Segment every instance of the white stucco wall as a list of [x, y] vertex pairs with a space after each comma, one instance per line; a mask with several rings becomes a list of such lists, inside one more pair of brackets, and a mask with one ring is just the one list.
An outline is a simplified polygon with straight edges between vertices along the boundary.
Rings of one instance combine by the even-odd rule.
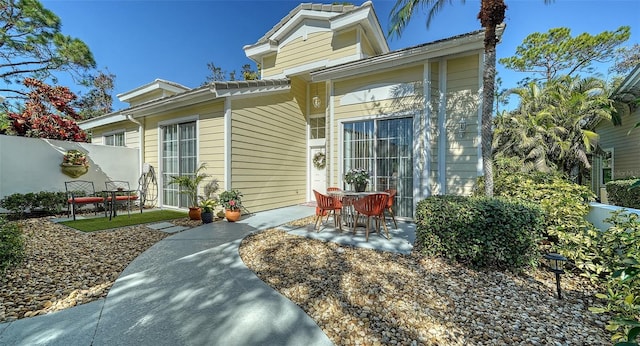
[[[72, 180], [86, 180], [93, 181], [97, 191], [104, 190], [104, 182], [108, 180], [128, 180], [133, 189], [137, 189], [140, 170], [138, 150], [130, 148], [106, 146], [53, 140], [0, 135], [0, 198], [16, 193], [22, 193], [46, 191], [65, 191], [64, 182]], [[78, 178], [72, 178], [62, 173], [60, 167], [65, 152], [70, 149], [77, 149], [87, 153], [90, 165], [88, 173]]]
[[598, 203], [590, 203], [590, 210], [585, 219], [593, 224], [597, 228], [604, 231], [613, 225], [609, 223], [604, 222], [604, 220], [611, 217], [611, 213], [615, 211], [624, 210], [628, 213], [632, 213], [640, 215], [640, 210], [631, 208], [625, 208], [606, 204]]

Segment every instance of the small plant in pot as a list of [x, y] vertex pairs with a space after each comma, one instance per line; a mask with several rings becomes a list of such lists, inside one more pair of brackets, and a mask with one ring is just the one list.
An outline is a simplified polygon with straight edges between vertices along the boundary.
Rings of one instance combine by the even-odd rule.
[[218, 199], [216, 193], [219, 188], [219, 184], [217, 179], [213, 179], [203, 187], [204, 195], [201, 199], [200, 207], [202, 210], [201, 214], [201, 218], [203, 223], [209, 223], [213, 222], [213, 212], [215, 208], [218, 204]]
[[241, 200], [243, 195], [240, 191], [236, 190], [228, 190], [221, 193], [219, 199], [221, 204], [225, 209], [225, 216], [228, 222], [234, 222], [240, 220], [242, 206], [242, 202]]
[[202, 181], [210, 176], [210, 175], [201, 172], [206, 170], [206, 163], [202, 163], [192, 174], [171, 177], [170, 184], [177, 184], [180, 188], [180, 193], [186, 194], [188, 196], [189, 210], [189, 216], [191, 220], [201, 220], [201, 209], [198, 204], [198, 186]]

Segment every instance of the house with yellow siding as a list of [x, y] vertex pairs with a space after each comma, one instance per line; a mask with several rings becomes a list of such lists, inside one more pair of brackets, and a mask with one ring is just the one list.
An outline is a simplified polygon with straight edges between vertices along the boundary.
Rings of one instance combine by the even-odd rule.
[[117, 96], [131, 106], [125, 109], [82, 122], [81, 127], [92, 132], [93, 143], [139, 148], [140, 162], [153, 166], [158, 175], [158, 207], [187, 208], [186, 202], [176, 186], [168, 184], [169, 177], [191, 172], [202, 162], [207, 162], [208, 172], [219, 180], [223, 189], [239, 189], [243, 194], [247, 210], [254, 212], [314, 201], [313, 190], [325, 191], [329, 185], [349, 189], [343, 177], [350, 168], [364, 168], [373, 175], [367, 190], [397, 189], [396, 215], [412, 218], [417, 200], [436, 194], [468, 194], [482, 171], [480, 148], [481, 89], [484, 33], [479, 31], [390, 52], [372, 3], [359, 5], [300, 4], [254, 44], [243, 46], [246, 56], [261, 66], [260, 80], [216, 82], [192, 89], [170, 81], [158, 80]]

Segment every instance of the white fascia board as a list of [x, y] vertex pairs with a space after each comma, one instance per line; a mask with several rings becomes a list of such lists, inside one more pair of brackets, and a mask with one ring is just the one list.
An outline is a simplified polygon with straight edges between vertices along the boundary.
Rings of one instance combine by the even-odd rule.
[[121, 102], [125, 102], [131, 99], [141, 95], [145, 94], [154, 90], [161, 89], [177, 93], [185, 92], [191, 89], [186, 87], [182, 88], [176, 86], [157, 79], [153, 82], [124, 93], [116, 95]]
[[287, 36], [291, 30], [301, 23], [306, 19], [312, 19], [327, 20], [337, 15], [335, 12], [322, 12], [310, 10], [302, 10], [295, 15], [284, 25], [272, 35], [269, 39], [271, 40], [278, 41]]
[[227, 89], [215, 90], [216, 97], [233, 97], [234, 99], [251, 97], [260, 95], [260, 96], [264, 96], [266, 94], [271, 94], [289, 92], [292, 86], [289, 85], [280, 85], [276, 86], [261, 86], [245, 88], [235, 88]]
[[248, 45], [243, 48], [247, 57], [255, 60], [259, 57], [265, 54], [277, 52], [278, 47], [276, 43], [270, 40], [270, 41], [265, 43], [251, 46]]
[[617, 89], [614, 93], [614, 95], [618, 94], [622, 92], [627, 92], [635, 88], [640, 87], [640, 65], [637, 65]]
[[334, 80], [369, 73], [379, 72], [378, 71], [416, 63], [431, 59], [475, 51], [484, 49], [483, 34], [479, 37], [467, 38], [463, 41], [451, 41], [430, 45], [414, 48], [416, 49], [403, 50], [377, 57], [369, 58], [363, 61], [336, 67], [312, 73], [312, 81]]
[[146, 104], [133, 107], [122, 111], [135, 117], [142, 117], [156, 113], [160, 111], [165, 112], [181, 107], [193, 105], [202, 102], [215, 99], [215, 96], [210, 88], [204, 88], [199, 90], [165, 98], [150, 102]]
[[340, 16], [331, 20], [331, 24], [330, 28], [334, 31], [338, 31], [360, 23], [365, 29], [365, 30], [371, 32], [375, 38], [376, 42], [380, 49], [382, 54], [389, 52], [388, 44], [375, 15], [371, 7], [367, 6], [361, 8], [346, 15]]
[[108, 115], [87, 120], [77, 124], [81, 129], [86, 130], [119, 122], [127, 120], [126, 116], [120, 113], [117, 113]]

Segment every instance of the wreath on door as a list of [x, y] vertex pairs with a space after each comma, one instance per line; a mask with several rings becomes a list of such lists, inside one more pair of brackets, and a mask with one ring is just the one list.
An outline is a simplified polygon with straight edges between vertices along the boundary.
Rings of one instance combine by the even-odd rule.
[[326, 166], [326, 156], [324, 152], [317, 152], [313, 157], [313, 159], [312, 159], [314, 167], [318, 169], [324, 169]]

